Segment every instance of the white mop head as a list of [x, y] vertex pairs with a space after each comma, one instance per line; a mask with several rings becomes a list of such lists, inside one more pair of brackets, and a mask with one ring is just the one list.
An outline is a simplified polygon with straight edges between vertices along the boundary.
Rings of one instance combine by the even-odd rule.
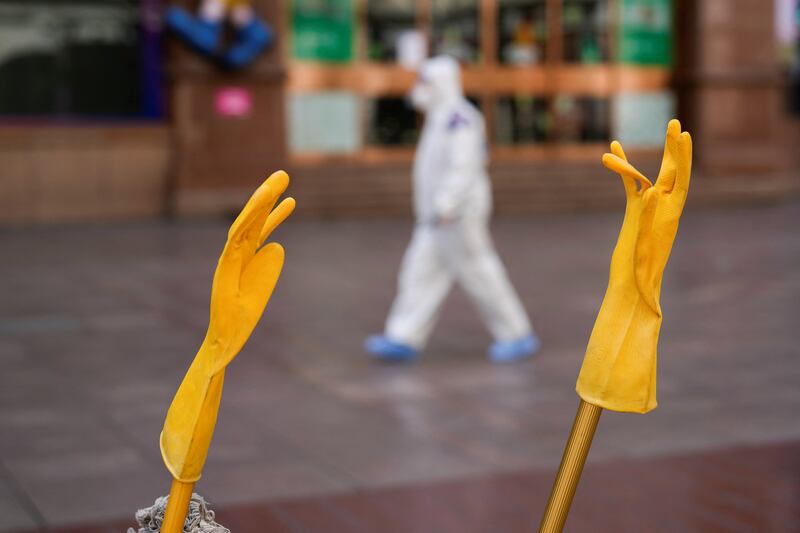
[[[208, 508], [206, 502], [200, 495], [193, 493], [190, 501], [188, 514], [183, 529], [184, 533], [231, 533], [229, 530], [214, 521], [214, 512]], [[168, 496], [162, 496], [155, 501], [153, 506], [136, 511], [136, 519], [139, 526], [138, 533], [158, 533], [163, 522]], [[137, 533], [133, 528], [129, 528], [127, 533]]]

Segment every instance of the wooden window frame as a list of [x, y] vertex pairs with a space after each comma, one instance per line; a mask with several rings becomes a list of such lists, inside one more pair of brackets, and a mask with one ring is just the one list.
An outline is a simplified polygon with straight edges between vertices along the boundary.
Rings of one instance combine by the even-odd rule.
[[[495, 110], [499, 98], [522, 94], [546, 98], [552, 114], [555, 95], [563, 94], [578, 97], [610, 98], [613, 107], [613, 96], [622, 91], [653, 91], [666, 89], [670, 82], [670, 69], [663, 67], [621, 65], [617, 62], [616, 23], [620, 0], [609, 0], [609, 61], [589, 65], [565, 62], [563, 56], [562, 0], [546, 0], [547, 34], [546, 54], [542, 64], [523, 68], [501, 64], [497, 58], [499, 0], [476, 0], [478, 5], [480, 54], [478, 63], [464, 66], [463, 75], [465, 93], [478, 98], [485, 116], [493, 156], [501, 160], [538, 160], [548, 158], [577, 158], [595, 156], [602, 147], [597, 143], [568, 143], [557, 141], [500, 146], [495, 145]], [[415, 81], [415, 74], [395, 64], [367, 61], [367, 2], [381, 0], [354, 0], [355, 28], [354, 61], [345, 65], [289, 60], [288, 93], [341, 90], [355, 93], [362, 100], [359, 119], [362, 131], [362, 148], [353, 155], [290, 154], [291, 160], [313, 164], [331, 160], [362, 161], [366, 164], [410, 160], [413, 150], [408, 147], [378, 147], [365, 144], [366, 130], [366, 98], [400, 97], [406, 94]], [[430, 40], [432, 19], [431, 0], [416, 0], [416, 28]]]

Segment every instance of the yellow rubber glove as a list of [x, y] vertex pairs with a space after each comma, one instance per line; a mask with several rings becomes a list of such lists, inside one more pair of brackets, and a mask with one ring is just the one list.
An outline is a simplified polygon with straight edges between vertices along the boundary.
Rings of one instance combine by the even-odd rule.
[[611, 152], [603, 156], [603, 164], [620, 175], [626, 191], [627, 203], [624, 220], [611, 262], [608, 287], [588, 344], [576, 389], [582, 399], [597, 406], [617, 411], [645, 413], [657, 407], [656, 394], [657, 344], [661, 324], [660, 291], [663, 274], [676, 234], [689, 187], [692, 153], [691, 137], [688, 132], [681, 133], [680, 123], [673, 119], [668, 125], [662, 164], [655, 186], [628, 162], [619, 142], [611, 143]]
[[273, 211], [274, 204], [288, 186], [289, 178], [286, 172], [280, 171], [271, 175], [254, 193], [230, 228], [227, 241], [218, 262], [212, 285], [209, 327], [205, 338], [169, 408], [160, 440], [161, 452], [166, 466], [176, 480], [186, 483], [195, 482], [200, 478], [213, 433], [223, 386], [225, 368], [238, 353], [250, 335], [261, 316], [280, 274], [284, 259], [284, 250], [277, 242], [261, 246], [275, 228], [292, 213], [295, 205], [293, 198], [284, 199]]

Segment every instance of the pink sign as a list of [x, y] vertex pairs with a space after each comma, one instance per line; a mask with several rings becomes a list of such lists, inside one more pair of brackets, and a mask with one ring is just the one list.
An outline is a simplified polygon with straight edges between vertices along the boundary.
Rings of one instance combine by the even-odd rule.
[[249, 90], [239, 87], [223, 87], [216, 92], [215, 99], [215, 107], [217, 114], [223, 117], [234, 118], [247, 116], [251, 114], [253, 106], [252, 94]]

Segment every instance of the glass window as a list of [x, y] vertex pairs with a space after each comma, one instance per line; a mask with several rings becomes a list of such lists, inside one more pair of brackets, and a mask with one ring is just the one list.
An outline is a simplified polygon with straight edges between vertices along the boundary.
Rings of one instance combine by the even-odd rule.
[[478, 111], [482, 111], [482, 106], [483, 104], [481, 99], [479, 96], [468, 94], [466, 94], [465, 97]]
[[412, 145], [416, 142], [418, 134], [418, 118], [416, 113], [411, 109], [403, 98], [397, 97], [388, 97], [369, 100], [366, 107], [367, 129], [366, 141], [368, 145], [389, 146], [403, 146]]
[[366, 14], [367, 24], [367, 56], [370, 61], [391, 62], [396, 60], [397, 53], [396, 48], [398, 37], [407, 31], [414, 30], [416, 25], [415, 0], [368, 0]]
[[479, 58], [480, 42], [479, 11], [478, 0], [433, 0], [431, 4], [432, 10], [431, 49], [432, 55], [441, 54], [448, 54], [464, 62], [476, 62]]
[[547, 99], [528, 95], [518, 95], [514, 96], [502, 97], [497, 100], [495, 118], [495, 143], [502, 145], [532, 143], [542, 142], [548, 139], [551, 127]]
[[546, 0], [500, 0], [498, 7], [498, 60], [502, 63], [517, 65], [529, 65], [543, 62], [545, 58], [547, 36], [546, 13]]
[[352, 0], [293, 0], [290, 4], [292, 57], [301, 60], [332, 62], [347, 62], [352, 60], [353, 52], [354, 17]]
[[609, 99], [588, 97], [576, 97], [569, 95], [557, 95], [553, 102], [553, 117], [552, 140], [560, 142], [607, 142], [610, 137], [610, 108]]
[[672, 0], [626, 0], [620, 2], [617, 28], [616, 29], [617, 41], [616, 60], [630, 64], [643, 64], [667, 66], [672, 62]]
[[638, 92], [626, 91], [617, 93], [613, 96], [612, 117], [613, 138], [618, 140], [626, 147], [648, 147], [657, 148], [662, 146], [664, 141], [664, 126], [675, 114], [675, 98], [671, 90], [661, 90], [659, 91]]
[[[398, 147], [403, 146], [414, 146], [417, 142], [424, 117], [411, 108], [405, 98], [396, 96], [371, 99], [366, 101], [366, 144], [374, 146]], [[480, 111], [481, 103], [479, 99], [471, 95], [465, 97]]]
[[608, 0], [564, 0], [562, 11], [564, 44], [563, 49], [565, 62], [594, 63], [608, 61], [610, 57], [609, 4]]
[[297, 153], [349, 153], [360, 149], [361, 137], [358, 118], [358, 97], [353, 93], [341, 91], [323, 91], [324, 92], [290, 94], [288, 102], [289, 146], [291, 151]]
[[[140, 60], [140, 44], [138, 3], [134, 0], [110, 0], [106, 2], [72, 1], [47, 1], [33, 2], [18, 0], [0, 4], [0, 91], [0, 114], [18, 116], [139, 116], [146, 114], [144, 107], [151, 95], [147, 94], [146, 66]], [[158, 87], [150, 85], [149, 89], [158, 91]]]
[[[796, 0], [778, 0], [775, 4], [775, 29], [778, 45], [778, 58], [786, 80], [784, 92], [785, 110], [795, 115], [800, 115], [800, 3]], [[625, 20], [623, 15], [623, 25]]]

